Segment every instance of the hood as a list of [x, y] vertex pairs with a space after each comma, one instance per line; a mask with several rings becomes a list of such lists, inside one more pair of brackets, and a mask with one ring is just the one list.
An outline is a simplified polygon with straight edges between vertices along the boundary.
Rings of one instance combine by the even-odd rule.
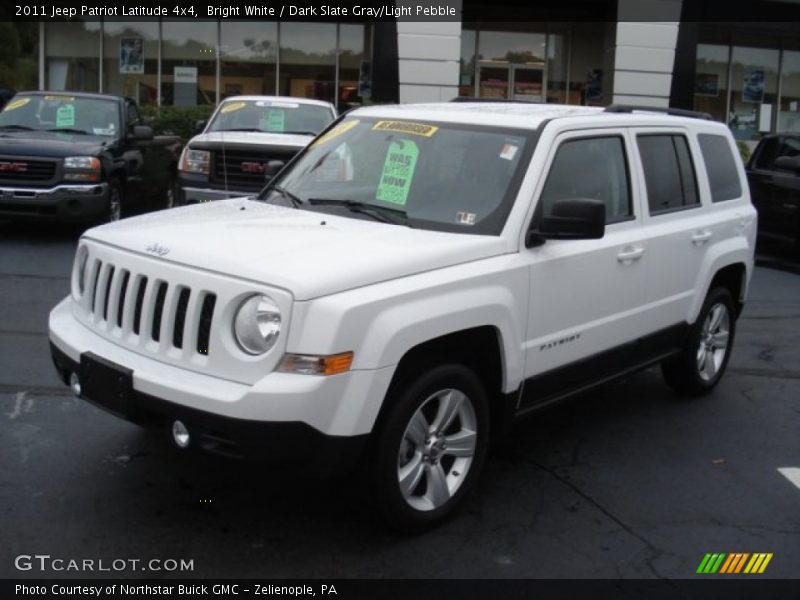
[[265, 146], [295, 147], [299, 149], [304, 148], [315, 136], [308, 135], [288, 134], [261, 132], [216, 131], [197, 135], [190, 140], [188, 146], [192, 148], [214, 148], [221, 147], [223, 143], [228, 144], [242, 145]]
[[88, 155], [97, 156], [111, 138], [79, 134], [74, 134], [40, 131], [16, 131], [0, 130], [0, 155], [11, 155], [59, 158], [69, 156]]
[[[282, 288], [291, 292], [296, 300], [306, 300], [380, 282], [498, 255], [506, 251], [501, 237], [425, 231], [401, 226], [276, 206], [243, 198], [194, 205], [147, 214], [91, 229], [85, 237], [161, 260], [197, 267]], [[146, 248], [159, 246], [160, 258]]]

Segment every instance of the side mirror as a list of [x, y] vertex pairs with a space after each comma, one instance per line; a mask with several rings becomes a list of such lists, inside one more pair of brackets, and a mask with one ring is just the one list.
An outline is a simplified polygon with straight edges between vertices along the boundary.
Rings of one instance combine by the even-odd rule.
[[144, 125], [134, 125], [131, 130], [131, 138], [136, 141], [148, 141], [153, 139], [154, 133], [152, 127]]
[[285, 161], [279, 160], [271, 160], [266, 163], [264, 170], [265, 182], [270, 180], [285, 166]]
[[776, 168], [789, 171], [800, 172], [800, 157], [796, 156], [792, 157], [786, 156], [781, 156], [776, 159], [774, 164]]
[[526, 236], [526, 246], [531, 247], [542, 244], [546, 239], [567, 239], [571, 240], [584, 239], [599, 239], [604, 237], [605, 230], [606, 210], [605, 204], [600, 200], [578, 198], [576, 199], [564, 199], [555, 202], [550, 215], [542, 218], [538, 222], [538, 226], [529, 230]]
[[196, 135], [202, 133], [206, 126], [207, 122], [206, 120], [197, 120], [194, 125], [193, 131], [193, 135]]

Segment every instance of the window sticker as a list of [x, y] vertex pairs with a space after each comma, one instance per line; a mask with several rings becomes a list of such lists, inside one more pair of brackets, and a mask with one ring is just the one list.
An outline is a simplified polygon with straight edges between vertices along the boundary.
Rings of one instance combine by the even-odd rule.
[[313, 142], [312, 147], [313, 147], [326, 142], [344, 133], [359, 124], [360, 121], [356, 119], [344, 122], [339, 124]]
[[418, 144], [410, 140], [400, 139], [391, 143], [388, 149], [376, 195], [376, 199], [382, 201], [403, 206], [407, 200], [419, 154]]
[[106, 128], [93, 127], [92, 131], [96, 135], [115, 135], [115, 127], [113, 123], [109, 123], [109, 126]]
[[30, 102], [30, 98], [21, 98], [11, 102], [7, 104], [3, 112], [14, 110], [23, 106]]
[[43, 98], [47, 101], [73, 102], [75, 99], [74, 97], [66, 96], [51, 95], [47, 95]]
[[235, 111], [245, 107], [247, 103], [243, 102], [233, 102], [223, 106], [220, 110], [220, 113], [227, 113]]
[[467, 212], [457, 212], [456, 217], [456, 222], [461, 225], [467, 225], [471, 226], [475, 224], [476, 218], [476, 214]]
[[291, 109], [300, 107], [297, 103], [281, 102], [273, 102], [267, 103], [263, 103], [264, 106], [270, 106], [274, 108], [287, 108]]
[[399, 121], [377, 121], [371, 129], [377, 131], [385, 131], [416, 135], [427, 137], [432, 137], [438, 131], [438, 127], [424, 124]]
[[507, 160], [513, 160], [518, 150], [518, 146], [514, 145], [515, 144], [506, 143], [501, 150], [500, 155], [499, 153], [500, 158]]
[[74, 127], [75, 123], [75, 108], [73, 104], [64, 104], [57, 109], [56, 114], [56, 127], [59, 128]]
[[281, 109], [268, 108], [262, 120], [261, 128], [271, 132], [281, 132], [285, 131], [285, 111]]

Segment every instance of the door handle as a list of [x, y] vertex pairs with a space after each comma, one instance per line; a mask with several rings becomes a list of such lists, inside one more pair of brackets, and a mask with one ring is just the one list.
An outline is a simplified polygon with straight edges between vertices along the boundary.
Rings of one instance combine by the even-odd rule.
[[638, 248], [626, 247], [623, 251], [618, 254], [617, 257], [618, 262], [623, 263], [630, 263], [634, 261], [639, 260], [644, 254], [644, 248]]
[[698, 231], [693, 234], [691, 238], [692, 243], [698, 246], [704, 244], [710, 240], [713, 235], [711, 231], [706, 229], [707, 230]]

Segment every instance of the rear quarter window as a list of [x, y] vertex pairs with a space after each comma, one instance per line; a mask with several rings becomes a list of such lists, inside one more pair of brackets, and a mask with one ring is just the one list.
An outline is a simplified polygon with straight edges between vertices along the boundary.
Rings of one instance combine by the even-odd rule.
[[740, 198], [742, 194], [741, 184], [738, 169], [730, 144], [725, 136], [712, 134], [699, 134], [698, 139], [707, 173], [713, 202], [718, 202]]

